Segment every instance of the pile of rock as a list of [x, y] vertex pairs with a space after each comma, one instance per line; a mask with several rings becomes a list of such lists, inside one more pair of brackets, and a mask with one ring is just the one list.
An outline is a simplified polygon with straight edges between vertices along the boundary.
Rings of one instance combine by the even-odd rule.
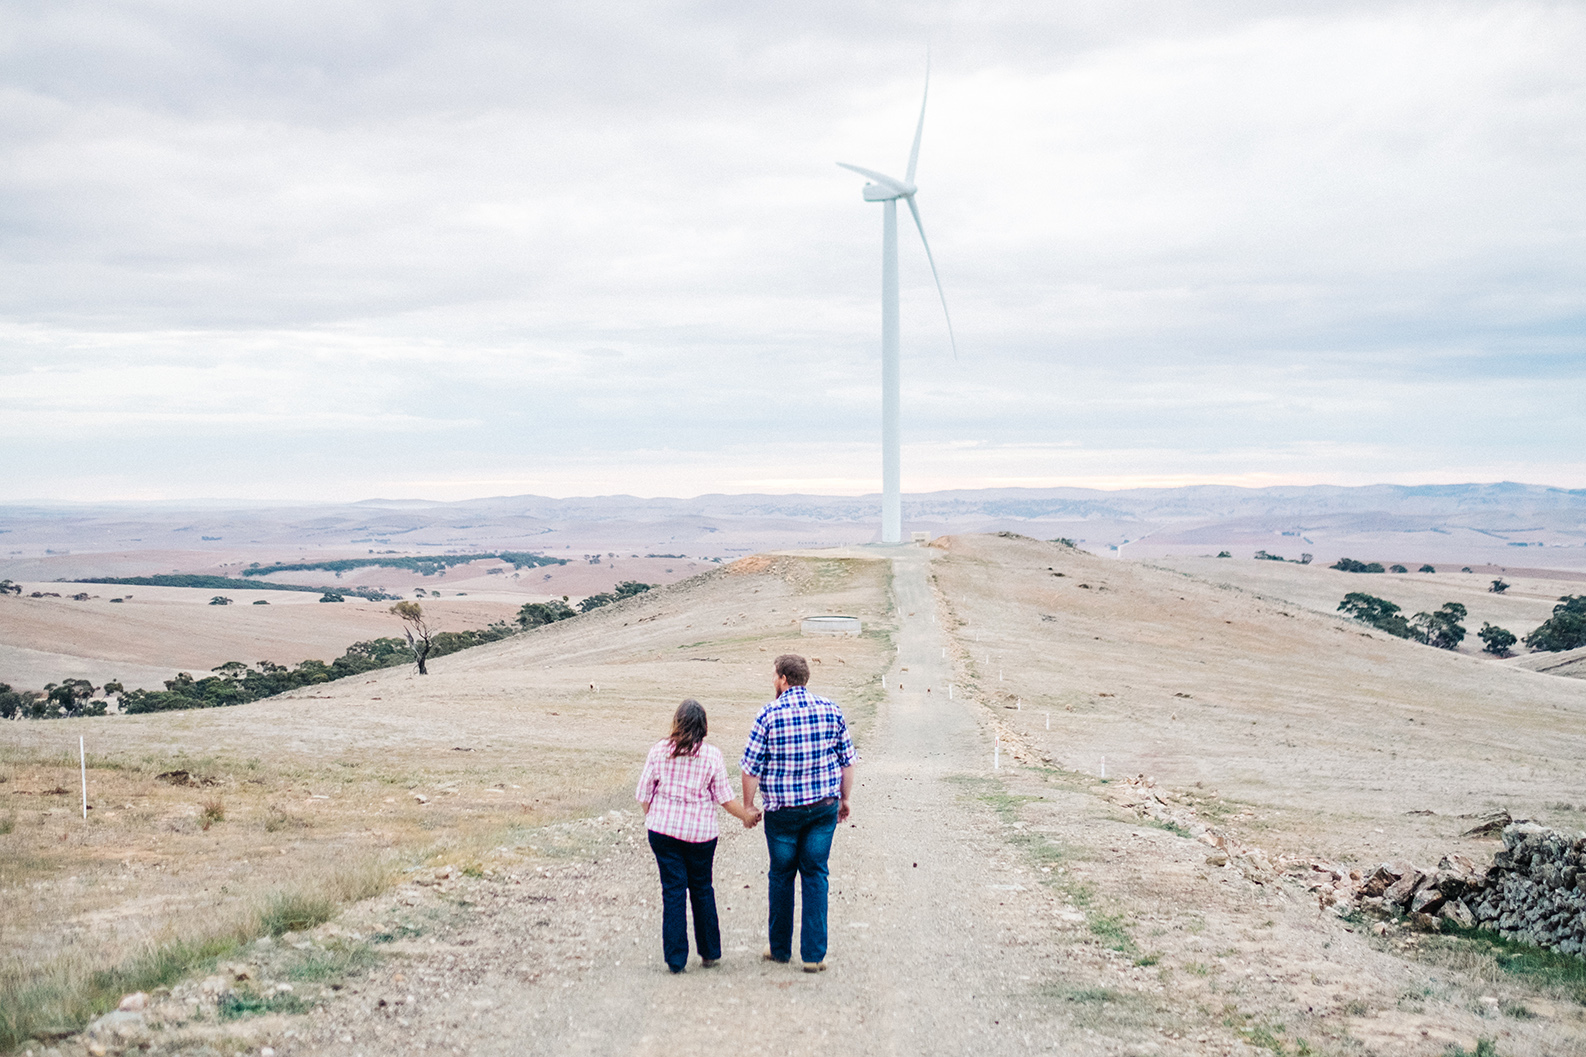
[[1586, 838], [1574, 838], [1534, 823], [1517, 821], [1502, 829], [1503, 847], [1490, 867], [1480, 867], [1462, 855], [1445, 856], [1434, 871], [1423, 870], [1403, 861], [1383, 863], [1355, 889], [1355, 902], [1361, 909], [1407, 914], [1413, 923], [1431, 929], [1445, 920], [1462, 927], [1482, 926], [1513, 940], [1578, 956], [1586, 949]]
[[1574, 838], [1533, 823], [1510, 824], [1503, 832], [1504, 850], [1497, 853], [1485, 891], [1473, 906], [1477, 922], [1509, 938], [1579, 956], [1586, 947], [1586, 837]]

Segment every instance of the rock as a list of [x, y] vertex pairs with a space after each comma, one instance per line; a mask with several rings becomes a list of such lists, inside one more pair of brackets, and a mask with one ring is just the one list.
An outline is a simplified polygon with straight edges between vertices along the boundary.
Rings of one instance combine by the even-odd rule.
[[445, 865], [435, 871], [434, 877], [438, 881], [448, 880], [454, 877], [457, 873], [455, 865]]
[[1407, 916], [1408, 924], [1417, 929], [1423, 931], [1439, 931], [1441, 926], [1438, 918], [1426, 913], [1412, 913]]
[[118, 1011], [133, 1012], [140, 1012], [147, 1008], [149, 997], [145, 992], [137, 992], [123, 996], [118, 1006]]
[[200, 985], [200, 990], [207, 995], [220, 995], [230, 989], [228, 982], [224, 977], [216, 975], [204, 979]]
[[1475, 917], [1463, 901], [1457, 900], [1450, 900], [1443, 905], [1439, 911], [1441, 917], [1459, 927], [1467, 929], [1475, 927], [1476, 923]]
[[1391, 905], [1407, 906], [1415, 892], [1427, 879], [1427, 874], [1412, 866], [1382, 892], [1382, 898]]
[[1412, 896], [1410, 906], [1413, 913], [1436, 914], [1446, 902], [1445, 897], [1440, 890], [1430, 887], [1423, 887]]
[[1206, 864], [1217, 867], [1221, 867], [1226, 865], [1228, 861], [1228, 857], [1226, 853], [1221, 851], [1217, 851], [1207, 856], [1205, 859]]
[[1485, 816], [1476, 826], [1466, 831], [1463, 835], [1467, 837], [1478, 836], [1489, 836], [1498, 834], [1506, 828], [1511, 822], [1511, 816], [1505, 811]]
[[261, 1048], [260, 1053], [260, 1057], [276, 1057], [276, 1052], [272, 1047], [266, 1046]]
[[1362, 885], [1360, 891], [1363, 896], [1378, 897], [1382, 896], [1389, 886], [1396, 882], [1408, 871], [1414, 869], [1410, 864], [1401, 860], [1395, 860], [1382, 863]]

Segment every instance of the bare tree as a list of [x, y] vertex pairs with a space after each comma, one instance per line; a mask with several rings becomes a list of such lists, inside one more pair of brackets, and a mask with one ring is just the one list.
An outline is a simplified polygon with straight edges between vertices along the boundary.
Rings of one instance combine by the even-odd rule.
[[419, 674], [427, 674], [426, 658], [432, 647], [432, 632], [428, 626], [419, 603], [411, 601], [399, 601], [390, 608], [390, 612], [398, 616], [403, 621], [407, 642], [415, 654]]

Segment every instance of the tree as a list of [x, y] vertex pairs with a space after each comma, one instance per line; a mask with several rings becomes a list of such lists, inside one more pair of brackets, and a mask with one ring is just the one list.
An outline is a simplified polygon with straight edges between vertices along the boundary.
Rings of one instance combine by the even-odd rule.
[[1231, 552], [1225, 550], [1218, 553], [1217, 558], [1231, 558], [1232, 556]]
[[1576, 596], [1563, 596], [1554, 608], [1552, 617], [1530, 633], [1524, 639], [1525, 644], [1535, 650], [1551, 652], [1557, 652], [1586, 646], [1586, 595]]
[[1389, 571], [1393, 573], [1400, 574], [1407, 573], [1408, 569], [1403, 565], [1399, 564], [1395, 564], [1390, 567]]
[[1510, 655], [1517, 639], [1513, 633], [1503, 628], [1484, 622], [1482, 627], [1478, 632], [1478, 636], [1484, 643], [1484, 651], [1499, 657], [1506, 657]]
[[1365, 563], [1346, 557], [1341, 559], [1329, 568], [1341, 571], [1356, 573], [1382, 573], [1386, 570], [1379, 562]]
[[35, 705], [31, 711], [35, 718], [72, 718], [90, 715], [104, 715], [107, 703], [102, 700], [96, 702], [90, 701], [97, 689], [86, 679], [67, 679], [58, 684], [52, 683], [46, 684], [44, 701]]
[[1460, 622], [1467, 614], [1466, 606], [1450, 601], [1433, 613], [1421, 612], [1412, 617], [1410, 622], [1416, 633], [1414, 637], [1426, 644], [1440, 649], [1453, 650], [1457, 648], [1467, 633]]
[[1505, 592], [1511, 585], [1505, 582], [1501, 579], [1496, 579], [1491, 582], [1489, 593], [1496, 593], [1501, 594]]
[[8, 579], [0, 580], [0, 597], [13, 593], [19, 595], [23, 592], [21, 586]]
[[232, 604], [232, 599], [224, 596], [213, 596], [208, 604], [212, 606], [228, 606]]
[[318, 601], [322, 603], [337, 603], [344, 602], [345, 598], [342, 594], [335, 591], [327, 590]]
[[0, 683], [0, 719], [10, 720], [26, 714], [34, 695], [23, 692], [14, 691], [9, 684]]
[[516, 620], [523, 628], [530, 629], [578, 615], [568, 604], [565, 597], [560, 601], [554, 600], [542, 603], [527, 603], [520, 608]]
[[1424, 564], [1419, 568], [1418, 572], [1423, 573], [1434, 573], [1435, 575], [1436, 570], [1431, 564]]
[[1363, 592], [1350, 592], [1336, 608], [1357, 620], [1401, 638], [1415, 638], [1415, 633], [1408, 621], [1401, 614], [1401, 609], [1398, 605]]
[[426, 660], [433, 646], [433, 637], [419, 603], [408, 601], [399, 601], [390, 608], [390, 612], [398, 616], [403, 622], [407, 642], [416, 659], [418, 673], [422, 675], [427, 674]]

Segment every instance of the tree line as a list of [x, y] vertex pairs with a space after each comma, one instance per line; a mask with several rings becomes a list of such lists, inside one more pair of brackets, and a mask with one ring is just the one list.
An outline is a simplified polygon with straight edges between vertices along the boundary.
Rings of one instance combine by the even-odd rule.
[[[1397, 604], [1363, 592], [1349, 592], [1336, 608], [1355, 619], [1392, 635], [1444, 649], [1456, 649], [1467, 633], [1461, 622], [1467, 615], [1467, 607], [1450, 601], [1434, 612], [1420, 612], [1406, 618]], [[1586, 595], [1561, 597], [1548, 620], [1521, 639], [1507, 629], [1485, 622], [1476, 635], [1484, 642], [1484, 651], [1500, 657], [1509, 656], [1518, 640], [1538, 652], [1556, 652], [1586, 647]]]
[[107, 715], [113, 694], [123, 715], [237, 705], [379, 669], [414, 663], [424, 675], [428, 660], [503, 639], [539, 626], [580, 615], [650, 590], [654, 585], [625, 580], [611, 592], [588, 596], [575, 612], [565, 595], [561, 601], [524, 604], [516, 618], [517, 627], [498, 621], [481, 630], [432, 631], [418, 602], [400, 601], [390, 609], [404, 624], [405, 639], [385, 637], [355, 643], [334, 661], [305, 660], [293, 668], [265, 660], [252, 665], [230, 660], [199, 679], [184, 671], [164, 682], [165, 690], [126, 689], [117, 681], [96, 688], [89, 680], [73, 679], [47, 684], [42, 692], [19, 691], [0, 682], [0, 719], [52, 719]]

